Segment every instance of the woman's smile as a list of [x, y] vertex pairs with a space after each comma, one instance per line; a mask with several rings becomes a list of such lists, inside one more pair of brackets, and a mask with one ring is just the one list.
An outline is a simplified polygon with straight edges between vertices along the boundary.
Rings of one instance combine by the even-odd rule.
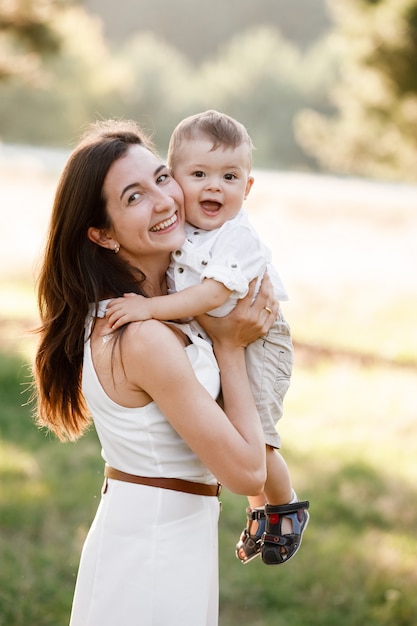
[[164, 231], [168, 228], [174, 224], [176, 224], [178, 220], [178, 215], [176, 211], [175, 214], [171, 217], [157, 224], [150, 228], [151, 233], [152, 232], [158, 232], [164, 230]]

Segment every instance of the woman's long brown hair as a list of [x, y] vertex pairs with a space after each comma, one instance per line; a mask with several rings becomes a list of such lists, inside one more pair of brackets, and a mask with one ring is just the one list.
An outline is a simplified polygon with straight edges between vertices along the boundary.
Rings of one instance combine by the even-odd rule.
[[85, 326], [90, 304], [106, 298], [114, 297], [133, 291], [140, 293], [140, 283], [145, 278], [142, 273], [125, 262], [113, 252], [90, 241], [87, 235], [89, 227], [108, 229], [110, 223], [103, 194], [103, 184], [110, 166], [127, 152], [130, 145], [139, 144], [155, 153], [153, 145], [134, 122], [109, 120], [93, 124], [69, 158], [57, 187], [44, 255], [38, 281], [38, 301], [41, 323], [39, 330], [40, 339], [34, 362], [34, 384], [36, 400], [35, 419], [39, 426], [46, 426], [61, 440], [76, 440], [90, 424], [89, 414], [81, 391], [82, 366], [85, 337]]

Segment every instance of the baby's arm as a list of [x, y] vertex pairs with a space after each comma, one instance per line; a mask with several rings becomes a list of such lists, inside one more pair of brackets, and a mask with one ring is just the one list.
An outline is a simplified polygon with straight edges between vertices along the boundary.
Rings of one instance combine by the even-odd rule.
[[116, 329], [130, 322], [137, 321], [143, 321], [152, 318], [150, 307], [151, 299], [134, 293], [127, 293], [122, 297], [112, 299], [106, 307], [106, 318], [110, 327]]
[[106, 317], [111, 327], [115, 329], [129, 322], [150, 319], [167, 320], [180, 319], [186, 317], [191, 317], [205, 313], [222, 305], [227, 300], [231, 293], [223, 284], [213, 279], [206, 278], [202, 283], [166, 296], [160, 296], [149, 298], [134, 294], [127, 294], [122, 298], [112, 299], [106, 310]]

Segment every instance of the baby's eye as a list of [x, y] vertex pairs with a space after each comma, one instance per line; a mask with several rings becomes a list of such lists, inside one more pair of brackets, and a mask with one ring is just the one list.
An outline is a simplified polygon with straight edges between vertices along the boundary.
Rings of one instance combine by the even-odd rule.
[[237, 178], [235, 174], [229, 173], [227, 174], [225, 174], [224, 177], [226, 180], [235, 180]]
[[193, 176], [197, 177], [198, 178], [203, 178], [205, 175], [203, 171], [195, 171], [194, 173], [193, 171]]

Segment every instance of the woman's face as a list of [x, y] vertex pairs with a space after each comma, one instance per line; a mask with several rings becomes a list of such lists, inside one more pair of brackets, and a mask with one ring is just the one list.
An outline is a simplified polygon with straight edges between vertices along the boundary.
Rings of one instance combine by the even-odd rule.
[[154, 263], [159, 255], [166, 262], [171, 252], [181, 246], [184, 241], [184, 221], [183, 194], [179, 185], [172, 177], [168, 169], [159, 159], [143, 146], [132, 145], [126, 154], [112, 164], [106, 176], [103, 187], [107, 211], [112, 225], [106, 232], [120, 247], [120, 254], [136, 266], [145, 268], [148, 262]]

